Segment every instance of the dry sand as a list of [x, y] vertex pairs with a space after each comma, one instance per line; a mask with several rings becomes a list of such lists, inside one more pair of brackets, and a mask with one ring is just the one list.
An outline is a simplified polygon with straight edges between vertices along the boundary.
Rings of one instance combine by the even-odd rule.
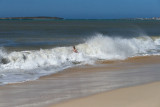
[[[148, 57], [142, 57], [130, 58], [126, 60], [122, 61], [103, 61], [97, 62], [98, 64], [94, 66], [89, 65], [76, 67], [67, 69], [62, 72], [55, 74], [47, 76], [42, 77], [35, 81], [31, 81], [23, 83], [12, 84], [3, 86], [0, 86], [0, 107], [47, 107], [58, 103], [65, 102], [54, 106], [60, 107], [62, 106], [69, 107], [95, 107], [93, 106], [100, 107], [104, 107], [102, 106], [109, 107], [144, 107], [141, 105], [148, 105], [148, 107], [157, 107], [156, 105], [151, 106], [151, 104], [157, 104], [160, 99], [159, 94], [160, 96], [160, 83], [156, 83], [133, 88], [126, 88], [122, 89], [99, 94], [95, 95], [92, 94], [108, 91], [114, 89], [142, 84], [151, 82], [156, 81], [160, 81], [159, 76], [160, 78], [160, 71], [159, 73], [160, 65], [160, 56], [152, 56]], [[93, 95], [93, 96], [84, 98], [89, 95]], [[73, 98], [81, 98], [76, 100]], [[73, 100], [67, 101], [71, 99]]]
[[50, 107], [160, 107], [160, 82], [155, 82], [157, 83], [152, 83], [139, 86], [132, 87], [119, 89], [113, 91], [107, 92], [102, 93], [87, 97], [78, 99], [72, 100], [58, 104]]
[[[70, 100], [62, 103], [51, 106], [52, 107], [160, 107], [160, 82], [154, 82], [156, 83], [151, 83], [143, 85], [136, 86], [127, 88], [123, 88], [107, 92], [105, 92], [82, 98]], [[147, 57], [138, 57], [130, 58], [124, 61], [119, 61], [128, 64], [132, 64], [136, 65], [136, 67], [145, 65], [150, 64], [159, 64], [160, 60], [159, 59], [160, 57], [158, 56], [153, 56], [149, 57], [145, 56]], [[103, 61], [102, 63], [106, 64], [111, 63], [117, 63], [113, 61]], [[112, 67], [111, 67], [107, 69], [112, 69]], [[116, 69], [114, 66], [113, 69]], [[103, 68], [102, 66], [101, 70]], [[117, 68], [120, 69], [120, 67]], [[131, 68], [130, 66], [129, 68]]]

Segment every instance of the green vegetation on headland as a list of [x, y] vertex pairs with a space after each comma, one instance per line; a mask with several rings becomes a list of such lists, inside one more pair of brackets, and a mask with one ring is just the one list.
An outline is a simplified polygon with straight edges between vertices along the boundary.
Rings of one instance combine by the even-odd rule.
[[52, 20], [61, 20], [65, 18], [55, 17], [49, 17], [41, 16], [39, 17], [10, 17], [0, 18], [0, 20], [49, 20], [47, 19]]

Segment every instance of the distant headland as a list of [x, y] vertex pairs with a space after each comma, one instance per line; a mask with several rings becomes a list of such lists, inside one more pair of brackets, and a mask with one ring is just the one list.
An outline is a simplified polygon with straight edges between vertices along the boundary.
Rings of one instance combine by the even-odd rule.
[[57, 17], [48, 17], [44, 16], [41, 16], [37, 17], [10, 17], [0, 18], [0, 20], [48, 20], [48, 19], [61, 20], [65, 18]]
[[[0, 18], [0, 20], [62, 20], [66, 18], [57, 17], [53, 17], [43, 16], [40, 16], [36, 17], [4, 17]], [[121, 18], [119, 19], [132, 20], [160, 20], [160, 17], [154, 17], [150, 18]], [[100, 19], [71, 19], [74, 20], [102, 20]], [[108, 20], [106, 19], [101, 19], [104, 20]]]

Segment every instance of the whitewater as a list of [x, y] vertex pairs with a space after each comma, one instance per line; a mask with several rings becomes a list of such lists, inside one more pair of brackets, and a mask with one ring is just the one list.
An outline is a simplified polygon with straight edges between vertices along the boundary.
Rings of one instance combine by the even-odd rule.
[[145, 35], [144, 35], [137, 37], [133, 37], [127, 38], [115, 36], [114, 37], [107, 35], [99, 34], [97, 34], [93, 36], [86, 39], [84, 39], [84, 42], [76, 45], [75, 46], [78, 51], [78, 53], [73, 52], [73, 50], [72, 46], [55, 47], [50, 49], [31, 50], [19, 51], [14, 51], [8, 52], [5, 48], [1, 47], [0, 50], [0, 85], [2, 85], [12, 83], [22, 82], [26, 81], [35, 80], [42, 76], [43, 76], [55, 73], [60, 72], [67, 68], [77, 66], [79, 65], [92, 64], [94, 65], [96, 61], [103, 60], [124, 60], [131, 57], [151, 55], [159, 55], [160, 49], [160, 38], [158, 37], [153, 37]]

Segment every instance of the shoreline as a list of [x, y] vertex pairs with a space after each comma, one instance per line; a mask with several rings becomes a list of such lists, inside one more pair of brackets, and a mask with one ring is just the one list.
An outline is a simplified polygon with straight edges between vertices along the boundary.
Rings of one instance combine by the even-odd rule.
[[[39, 79], [34, 81], [30, 81], [22, 83], [18, 83], [1, 86], [0, 87], [0, 96], [4, 96], [0, 98], [0, 102], [1, 106], [6, 107], [19, 107], [23, 106], [30, 107], [47, 107], [51, 105], [56, 104], [67, 101], [73, 99], [81, 98], [94, 95], [98, 93], [102, 93], [107, 91], [116, 90], [125, 87], [137, 86], [138, 85], [149, 83], [156, 81], [160, 81], [159, 76], [160, 76], [159, 69], [160, 60], [160, 56], [152, 56], [148, 57], [141, 57], [133, 58], [123, 61], [108, 62], [104, 61], [101, 63], [98, 62], [98, 64], [94, 66], [90, 65], [78, 66], [73, 68], [69, 68], [64, 70], [61, 72], [54, 74], [46, 76], [44, 76]], [[15, 101], [11, 102], [7, 102], [13, 99], [15, 99]], [[149, 71], [154, 70], [154, 73]]]
[[82, 98], [75, 99], [60, 103], [49, 107], [159, 107], [160, 105], [160, 101], [159, 103], [160, 96], [159, 92], [160, 88], [160, 81], [158, 82], [156, 82], [144, 84], [136, 86], [129, 87], [117, 89], [111, 91], [99, 93], [97, 94]]
[[[44, 79], [50, 77], [55, 77], [60, 75], [64, 75], [68, 73], [73, 73], [71, 72], [78, 71], [80, 69], [81, 69], [80, 72], [83, 72], [83, 68], [86, 73], [93, 72], [97, 72], [99, 69], [99, 71], [103, 71], [106, 67], [103, 65], [109, 65], [107, 69], [108, 70], [112, 70], [110, 71], [115, 70], [122, 69], [125, 67], [121, 67], [121, 63], [128, 64], [133, 64], [137, 66], [140, 66], [148, 64], [155, 64], [160, 63], [160, 55], [152, 55], [150, 56], [142, 56], [130, 57], [124, 60], [105, 60], [97, 61], [95, 64], [91, 65], [88, 64], [84, 65], [80, 65], [72, 67], [67, 68], [55, 73], [42, 76], [41, 75], [38, 79], [21, 82], [19, 82], [4, 84], [0, 85], [0, 87], [2, 87], [8, 85], [12, 85], [21, 84], [25, 83], [32, 82], [36, 81], [40, 79]], [[87, 68], [88, 70], [86, 71], [85, 69]], [[154, 62], [152, 61], [149, 60], [154, 60]], [[156, 59], [158, 58], [159, 60]], [[126, 66], [125, 69], [127, 68]], [[96, 67], [96, 71], [95, 69]]]

